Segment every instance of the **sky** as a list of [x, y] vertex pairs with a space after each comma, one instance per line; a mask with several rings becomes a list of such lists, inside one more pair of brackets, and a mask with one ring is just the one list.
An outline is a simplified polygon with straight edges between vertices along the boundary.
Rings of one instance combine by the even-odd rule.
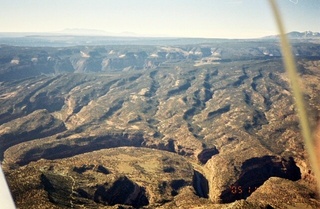
[[[278, 33], [275, 24], [270, 7], [267, 0], [22, 0], [0, 0], [0, 32], [56, 32], [69, 28], [92, 29], [115, 33], [129, 32], [144, 36], [196, 37], [217, 38], [256, 38], [268, 35], [274, 35]], [[278, 0], [277, 2], [284, 18], [287, 31], [305, 31], [310, 30], [316, 32], [320, 32], [320, 19], [318, 15], [320, 8], [320, 0]]]

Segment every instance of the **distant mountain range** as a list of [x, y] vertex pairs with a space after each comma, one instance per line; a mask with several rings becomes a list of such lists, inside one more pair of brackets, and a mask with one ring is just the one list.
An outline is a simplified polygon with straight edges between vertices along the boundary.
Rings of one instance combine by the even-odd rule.
[[[291, 39], [315, 39], [320, 38], [320, 32], [305, 31], [305, 32], [292, 31], [292, 32], [287, 33], [287, 37]], [[272, 39], [277, 38], [280, 36], [278, 35], [270, 35], [272, 36], [267, 36], [263, 38]]]
[[[74, 28], [69, 28], [65, 29], [51, 34], [67, 35], [86, 36], [103, 36], [124, 37], [149, 37], [149, 35], [135, 34], [137, 33], [129, 32], [123, 32], [119, 33], [109, 32], [101, 30], [90, 29]], [[287, 34], [288, 38], [293, 39], [305, 39], [320, 38], [320, 32], [305, 31], [303, 32], [293, 31], [288, 33]], [[276, 38], [280, 35], [270, 35], [272, 36], [267, 36], [262, 38], [269, 38], [271, 39]], [[162, 35], [158, 36], [161, 37], [166, 37], [168, 36]]]
[[110, 32], [102, 30], [92, 29], [74, 28], [68, 28], [57, 32], [54, 32], [54, 34], [57, 33], [63, 35], [71, 35], [90, 36], [113, 36], [118, 37], [116, 36], [125, 37], [134, 37], [145, 36], [131, 32], [124, 32], [118, 33]]

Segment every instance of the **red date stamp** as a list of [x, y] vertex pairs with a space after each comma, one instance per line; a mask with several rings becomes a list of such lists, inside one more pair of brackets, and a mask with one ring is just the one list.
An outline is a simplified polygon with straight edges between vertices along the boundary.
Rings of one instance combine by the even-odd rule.
[[232, 194], [237, 194], [250, 193], [254, 192], [257, 188], [258, 187], [245, 187], [232, 185], [232, 186], [229, 187], [231, 191]]

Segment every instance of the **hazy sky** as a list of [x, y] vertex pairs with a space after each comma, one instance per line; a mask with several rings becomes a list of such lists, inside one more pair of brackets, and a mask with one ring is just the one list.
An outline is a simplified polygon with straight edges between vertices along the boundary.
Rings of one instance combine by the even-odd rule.
[[[51, 32], [60, 31], [67, 28], [79, 28], [103, 30], [109, 32], [119, 33], [124, 32], [131, 32], [143, 35], [159, 36], [160, 35], [185, 37], [240, 38], [244, 38], [259, 37], [267, 35], [277, 34], [272, 14], [267, 0], [0, 0], [0, 32]], [[278, 0], [279, 5], [285, 18], [286, 27], [287, 31], [304, 31], [309, 30], [316, 31], [320, 31], [320, 19], [319, 15], [320, 7], [320, 0]]]

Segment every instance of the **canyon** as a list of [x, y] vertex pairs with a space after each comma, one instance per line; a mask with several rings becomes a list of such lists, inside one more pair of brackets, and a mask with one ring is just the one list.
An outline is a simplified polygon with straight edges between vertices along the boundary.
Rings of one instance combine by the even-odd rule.
[[[0, 159], [16, 204], [20, 208], [288, 208], [320, 208], [320, 202], [316, 194], [315, 181], [304, 146], [290, 88], [290, 84], [283, 66], [279, 44], [276, 40], [261, 39], [257, 40], [216, 40], [211, 43], [136, 45], [88, 45], [51, 47], [47, 46], [18, 46], [0, 45]], [[312, 126], [316, 127], [320, 117], [320, 44], [316, 41], [295, 40], [292, 44], [301, 81], [301, 86]]]

